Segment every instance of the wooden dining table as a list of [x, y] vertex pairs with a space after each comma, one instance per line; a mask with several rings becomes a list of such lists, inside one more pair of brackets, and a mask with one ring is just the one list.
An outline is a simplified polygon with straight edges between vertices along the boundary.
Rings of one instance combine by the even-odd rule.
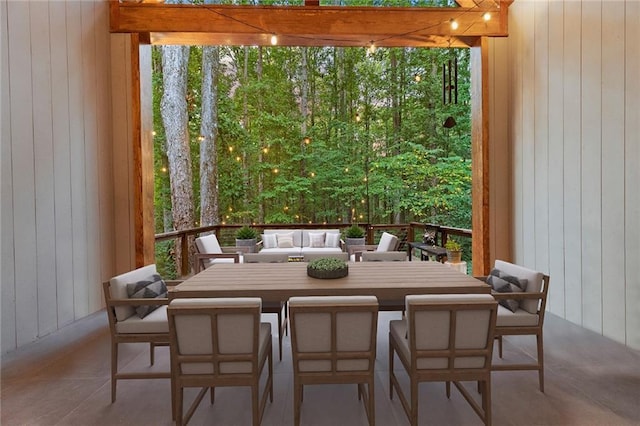
[[300, 262], [282, 263], [224, 263], [216, 264], [177, 285], [169, 294], [169, 299], [188, 297], [260, 297], [265, 301], [282, 301], [294, 296], [353, 295], [375, 295], [380, 300], [399, 300], [410, 294], [483, 293], [490, 293], [490, 287], [484, 282], [450, 268], [438, 262], [350, 262], [348, 276], [336, 279], [320, 279], [309, 277], [306, 271], [307, 263]]

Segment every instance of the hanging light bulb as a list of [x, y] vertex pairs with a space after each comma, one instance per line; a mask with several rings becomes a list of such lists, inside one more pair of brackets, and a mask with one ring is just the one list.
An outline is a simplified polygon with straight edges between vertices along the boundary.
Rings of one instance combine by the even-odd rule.
[[485, 12], [483, 15], [484, 22], [485, 21], [489, 21], [491, 18], [491, 14], [489, 12]]
[[276, 34], [273, 34], [271, 37], [270, 42], [271, 40], [271, 45], [275, 45], [274, 46], [278, 44], [278, 38]]
[[414, 76], [414, 80], [417, 82], [420, 82], [421, 80], [421, 78], [420, 74], [416, 73]]
[[450, 22], [451, 28], [453, 30], [457, 30], [459, 26], [458, 22], [454, 19], [453, 18]]

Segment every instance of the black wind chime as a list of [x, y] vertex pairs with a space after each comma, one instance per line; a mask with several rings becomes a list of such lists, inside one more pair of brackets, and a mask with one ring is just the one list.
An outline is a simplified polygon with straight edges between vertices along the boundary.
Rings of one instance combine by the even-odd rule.
[[442, 99], [444, 104], [458, 103], [458, 71], [457, 56], [453, 56], [453, 60], [449, 59], [447, 63], [443, 63], [442, 70]]

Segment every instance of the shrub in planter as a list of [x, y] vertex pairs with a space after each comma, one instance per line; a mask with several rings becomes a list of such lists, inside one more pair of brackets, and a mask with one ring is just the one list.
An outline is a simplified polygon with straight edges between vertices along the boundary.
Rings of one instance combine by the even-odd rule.
[[450, 238], [449, 238], [445, 244], [445, 248], [447, 251], [447, 257], [449, 262], [453, 263], [457, 263], [461, 262], [461, 258], [462, 252], [461, 245], [456, 241]]
[[246, 225], [239, 229], [236, 233], [236, 247], [249, 247], [249, 252], [255, 252], [255, 249], [257, 241], [257, 236], [258, 234], [256, 230]]
[[316, 278], [325, 279], [341, 278], [348, 275], [348, 267], [347, 263], [336, 258], [318, 258], [309, 262], [307, 266], [307, 274], [312, 277]]

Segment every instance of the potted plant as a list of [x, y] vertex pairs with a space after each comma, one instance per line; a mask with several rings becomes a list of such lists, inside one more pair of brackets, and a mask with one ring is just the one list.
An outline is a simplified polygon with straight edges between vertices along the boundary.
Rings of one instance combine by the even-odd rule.
[[247, 225], [243, 225], [236, 233], [236, 247], [249, 247], [249, 252], [252, 253], [256, 251], [257, 235], [257, 231]]
[[348, 275], [348, 266], [346, 262], [336, 258], [318, 258], [309, 262], [307, 266], [307, 273], [310, 277], [324, 279], [342, 278]]
[[348, 250], [349, 246], [365, 245], [365, 239], [364, 237], [365, 233], [364, 229], [363, 229], [356, 224], [354, 224], [345, 230], [345, 242]]
[[448, 238], [445, 244], [445, 248], [447, 251], [447, 257], [449, 262], [454, 263], [460, 263], [461, 261], [462, 249], [460, 244], [452, 238]]

